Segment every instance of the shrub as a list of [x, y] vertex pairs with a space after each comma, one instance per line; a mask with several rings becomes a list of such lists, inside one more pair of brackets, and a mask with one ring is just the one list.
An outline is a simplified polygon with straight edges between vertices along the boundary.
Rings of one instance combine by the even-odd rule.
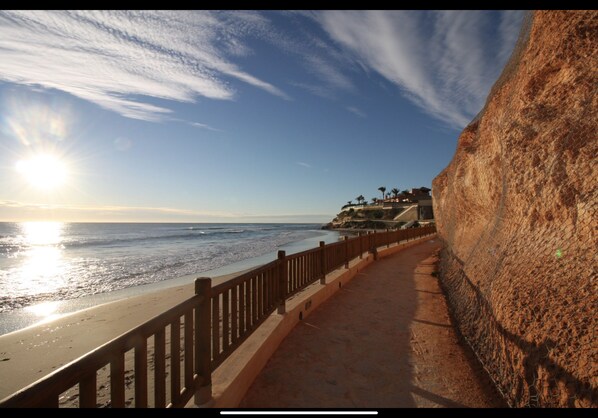
[[381, 210], [375, 210], [372, 215], [374, 219], [382, 219], [384, 215], [384, 212]]

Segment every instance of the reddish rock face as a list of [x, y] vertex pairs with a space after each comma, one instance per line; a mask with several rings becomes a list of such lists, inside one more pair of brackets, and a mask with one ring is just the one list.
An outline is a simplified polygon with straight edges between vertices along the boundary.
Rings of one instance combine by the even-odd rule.
[[598, 406], [598, 96], [598, 11], [543, 11], [533, 13], [524, 25], [516, 50], [489, 95], [484, 109], [461, 134], [455, 156], [449, 165], [433, 182], [434, 211], [439, 232], [446, 245], [442, 255], [441, 274], [455, 317], [464, 336], [476, 352], [505, 396], [513, 406]]

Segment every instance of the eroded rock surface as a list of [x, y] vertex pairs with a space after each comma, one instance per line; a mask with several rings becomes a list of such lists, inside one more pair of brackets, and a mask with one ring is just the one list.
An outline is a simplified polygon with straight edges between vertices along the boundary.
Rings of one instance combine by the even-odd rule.
[[598, 11], [538, 11], [528, 17], [513, 56], [493, 88], [481, 113], [462, 133], [452, 162], [433, 181], [434, 210], [439, 232], [446, 244], [442, 257], [442, 280], [461, 331], [512, 406], [598, 407], [598, 133]]

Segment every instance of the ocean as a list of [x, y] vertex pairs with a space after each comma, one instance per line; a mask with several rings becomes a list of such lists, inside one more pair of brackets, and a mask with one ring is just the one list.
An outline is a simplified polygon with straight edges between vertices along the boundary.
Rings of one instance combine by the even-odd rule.
[[185, 224], [153, 223], [89, 223], [25, 222], [21, 223], [0, 223], [0, 315], [0, 322], [6, 313], [26, 308], [44, 301], [70, 300], [173, 279], [216, 269], [250, 259], [257, 259], [256, 265], [267, 255], [261, 262], [271, 261], [278, 249], [288, 247], [290, 253], [317, 246], [317, 240], [335, 241], [338, 234], [320, 230], [320, 224], [226, 224], [204, 223]]

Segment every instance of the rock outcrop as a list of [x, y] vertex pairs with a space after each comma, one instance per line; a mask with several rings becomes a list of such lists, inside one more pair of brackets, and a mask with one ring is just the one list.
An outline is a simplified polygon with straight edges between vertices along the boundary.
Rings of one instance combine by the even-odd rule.
[[441, 259], [441, 279], [460, 330], [510, 404], [514, 406], [579, 407], [598, 406], [598, 101], [598, 11], [539, 11], [528, 15], [513, 55], [489, 95], [485, 107], [462, 133], [452, 162], [433, 181], [434, 209], [438, 231], [445, 244]]

